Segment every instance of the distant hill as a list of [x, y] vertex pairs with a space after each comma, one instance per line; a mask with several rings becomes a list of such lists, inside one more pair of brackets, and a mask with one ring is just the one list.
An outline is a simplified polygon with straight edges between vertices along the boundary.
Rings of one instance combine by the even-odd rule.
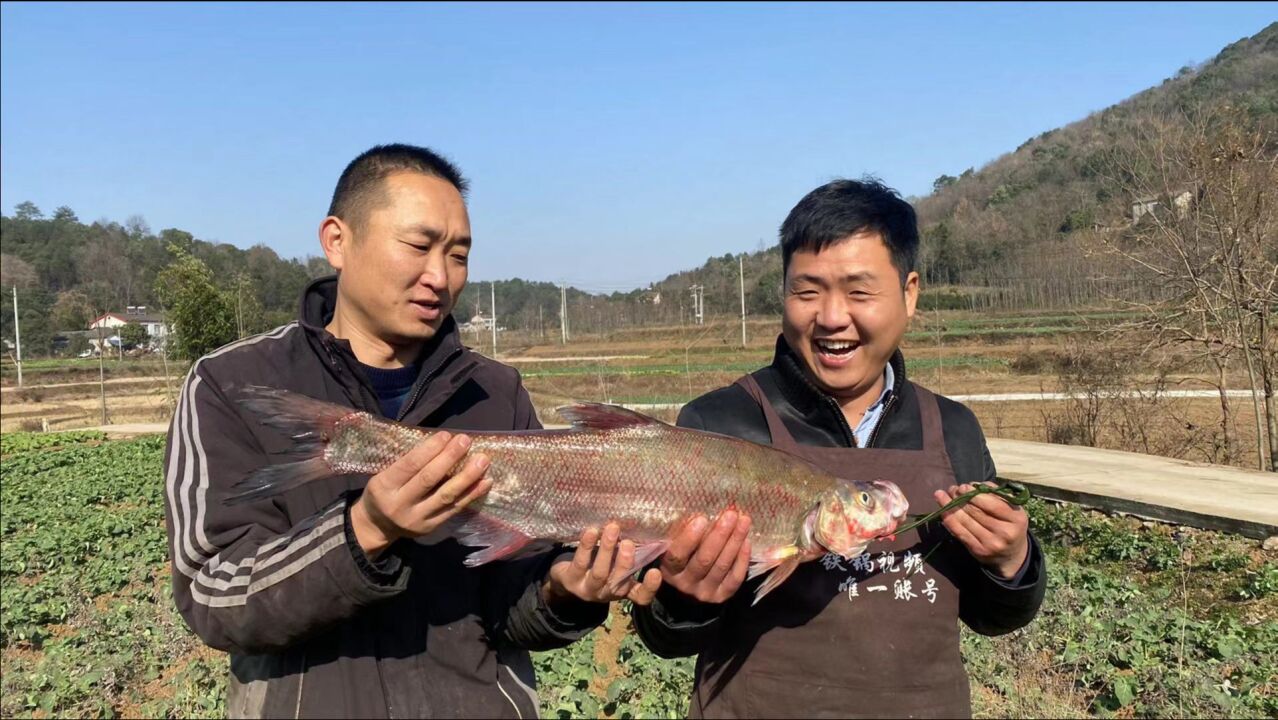
[[1143, 116], [1175, 117], [1178, 112], [1222, 101], [1247, 109], [1253, 116], [1278, 114], [1278, 22], [1251, 37], [1233, 44], [1199, 67], [1184, 67], [1158, 85], [1075, 123], [1040, 134], [983, 167], [938, 177], [932, 194], [916, 202], [923, 238], [922, 266], [928, 283], [976, 286], [1005, 286], [1018, 283], [1047, 284], [1060, 277], [1060, 263], [1077, 260], [1073, 233], [1119, 222], [1126, 216], [1134, 198], [1124, 197], [1106, 175], [1106, 154], [1132, 142], [1134, 124]]

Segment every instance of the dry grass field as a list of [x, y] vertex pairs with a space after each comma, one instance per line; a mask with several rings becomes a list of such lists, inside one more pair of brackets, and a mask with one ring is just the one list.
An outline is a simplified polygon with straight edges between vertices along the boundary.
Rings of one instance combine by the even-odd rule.
[[[948, 311], [919, 314], [903, 344], [909, 378], [945, 395], [963, 395], [1074, 391], [1081, 400], [968, 402], [990, 437], [1084, 444], [1204, 461], [1246, 465], [1255, 436], [1251, 402], [1231, 397], [1231, 447], [1225, 448], [1219, 424], [1220, 401], [1213, 398], [1119, 398], [1121, 391], [1168, 389], [1209, 390], [1208, 376], [1198, 368], [1168, 364], [1165, 356], [1123, 356], [1124, 338], [1110, 332], [1123, 317], [1102, 311], [1045, 314]], [[633, 328], [600, 335], [574, 336], [565, 345], [559, 337], [512, 331], [499, 334], [497, 358], [518, 368], [544, 423], [562, 422], [553, 409], [577, 399], [635, 405], [663, 420], [674, 421], [679, 404], [726, 384], [770, 361], [779, 328], [778, 318], [750, 319], [743, 347], [740, 320], [723, 318], [696, 325]], [[172, 363], [167, 369], [156, 357], [105, 360], [105, 385], [100, 387], [97, 359], [38, 360], [24, 365], [24, 387], [17, 388], [15, 370], [8, 358], [0, 367], [0, 431], [70, 430], [108, 425], [168, 422], [185, 367]], [[1072, 352], [1112, 360], [1085, 377], [1066, 377], [1052, 359]], [[480, 332], [463, 338], [474, 349], [492, 356], [491, 336]], [[1244, 388], [1241, 372], [1231, 379], [1234, 388]], [[102, 388], [105, 392], [106, 419], [103, 423]]]

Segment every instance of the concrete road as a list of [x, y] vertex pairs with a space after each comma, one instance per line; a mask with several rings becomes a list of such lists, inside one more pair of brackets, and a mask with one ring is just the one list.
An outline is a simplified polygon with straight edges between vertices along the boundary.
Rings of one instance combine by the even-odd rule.
[[987, 441], [1000, 478], [1027, 484], [1038, 495], [1180, 524], [1239, 533], [1256, 539], [1278, 535], [1278, 474], [1111, 450], [992, 438]]

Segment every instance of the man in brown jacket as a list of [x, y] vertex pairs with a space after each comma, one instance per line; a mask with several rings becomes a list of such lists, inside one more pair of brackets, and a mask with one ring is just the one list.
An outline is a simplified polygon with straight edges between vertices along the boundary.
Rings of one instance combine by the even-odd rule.
[[[702, 518], [675, 539], [660, 565], [665, 581], [652, 604], [635, 604], [634, 619], [640, 637], [655, 653], [667, 657], [698, 655], [689, 715], [693, 717], [961, 717], [971, 715], [969, 682], [960, 653], [959, 622], [986, 636], [1007, 633], [1030, 623], [1042, 603], [1047, 581], [1044, 555], [1029, 532], [1026, 512], [986, 493], [934, 523], [875, 542], [851, 561], [832, 554], [803, 566], [757, 605], [751, 603], [755, 581], [746, 584], [749, 518], [725, 511], [713, 524]], [[919, 295], [917, 219], [911, 206], [879, 182], [838, 180], [813, 190], [796, 205], [780, 228], [785, 305], [773, 363], [690, 402], [680, 413], [678, 425], [774, 445], [846, 478], [891, 479], [906, 493], [912, 513], [925, 513], [997, 475], [979, 424], [971, 410], [910, 381], [900, 346]]]
[[536, 717], [538, 703], [528, 651], [566, 646], [602, 622], [612, 599], [650, 600], [661, 576], [653, 569], [640, 585], [630, 580], [614, 591], [609, 581], [632, 571], [634, 548], [618, 541], [616, 526], [584, 531], [579, 549], [466, 569], [461, 562], [469, 551], [450, 539], [428, 544], [420, 540], [488, 490], [486, 457], [473, 454], [455, 475], [449, 471], [467, 452], [469, 441], [463, 433], [437, 433], [390, 468], [374, 476], [350, 475], [314, 482], [274, 497], [230, 507], [223, 502], [237, 482], [264, 465], [283, 461], [293, 440], [265, 427], [239, 405], [238, 390], [250, 384], [280, 388], [424, 427], [481, 430], [521, 430], [541, 427], [517, 371], [464, 348], [450, 312], [465, 283], [471, 235], [464, 197], [466, 182], [452, 164], [423, 147], [377, 146], [354, 160], [343, 172], [318, 235], [337, 276], [315, 281], [304, 291], [297, 321], [231, 344], [200, 358], [190, 369], [169, 433], [166, 454], [166, 514], [176, 603], [185, 621], [207, 644], [229, 652], [231, 675], [227, 711], [231, 717]]

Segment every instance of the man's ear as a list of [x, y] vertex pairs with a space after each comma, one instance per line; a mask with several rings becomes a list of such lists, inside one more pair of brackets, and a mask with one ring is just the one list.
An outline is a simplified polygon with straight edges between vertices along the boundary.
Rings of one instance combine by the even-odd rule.
[[919, 273], [912, 271], [907, 276], [904, 283], [904, 288], [907, 319], [912, 319], [915, 313], [919, 292]]
[[335, 216], [328, 216], [321, 223], [318, 234], [322, 249], [330, 265], [339, 272], [343, 269], [345, 253], [350, 247], [354, 239], [350, 227], [339, 218]]

